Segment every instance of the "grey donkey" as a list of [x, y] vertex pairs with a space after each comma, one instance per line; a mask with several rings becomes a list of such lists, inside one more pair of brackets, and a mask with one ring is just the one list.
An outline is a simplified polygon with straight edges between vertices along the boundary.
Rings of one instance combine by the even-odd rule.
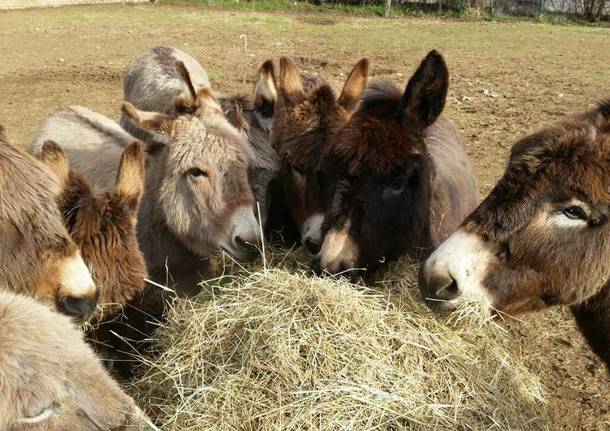
[[[277, 99], [277, 91], [272, 60], [267, 60], [259, 69], [252, 94], [227, 95], [217, 94], [217, 98], [227, 119], [245, 136], [250, 145], [253, 156], [249, 162], [248, 178], [258, 205], [255, 209], [256, 214], [260, 213], [260, 224], [265, 227], [270, 204], [270, 191], [271, 183], [280, 173], [280, 158], [271, 145], [270, 138], [275, 103]], [[176, 116], [175, 98], [188, 95], [190, 90], [185, 80], [181, 78], [178, 63], [182, 63], [188, 72], [195, 92], [211, 88], [207, 73], [196, 59], [178, 49], [167, 47], [156, 47], [142, 53], [131, 63], [124, 77], [124, 99], [139, 109], [163, 113]], [[122, 115], [120, 123], [127, 131], [141, 139], [154, 142], [164, 138], [135, 124], [126, 115]]]

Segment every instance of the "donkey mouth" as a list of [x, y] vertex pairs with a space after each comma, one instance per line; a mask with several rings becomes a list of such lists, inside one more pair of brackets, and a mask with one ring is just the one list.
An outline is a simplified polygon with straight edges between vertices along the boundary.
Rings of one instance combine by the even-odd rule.
[[240, 261], [248, 262], [255, 260], [258, 255], [258, 250], [255, 244], [249, 244], [249, 243], [242, 246], [236, 247], [232, 245], [226, 244], [221, 244], [220, 249]]

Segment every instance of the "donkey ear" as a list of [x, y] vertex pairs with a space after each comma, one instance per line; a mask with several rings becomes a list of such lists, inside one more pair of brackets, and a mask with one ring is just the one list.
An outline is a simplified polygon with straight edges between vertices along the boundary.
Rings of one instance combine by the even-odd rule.
[[70, 168], [68, 159], [62, 148], [55, 142], [51, 140], [48, 140], [43, 143], [41, 154], [41, 159], [50, 169], [56, 176], [61, 184], [62, 188], [68, 183], [69, 177], [69, 172]]
[[339, 105], [349, 111], [353, 111], [361, 97], [367, 85], [368, 77], [369, 63], [368, 59], [364, 58], [357, 63], [350, 73], [345, 83], [338, 101]]
[[145, 163], [144, 158], [144, 144], [137, 140], [126, 147], [122, 154], [120, 163], [113, 191], [113, 197], [126, 205], [130, 213], [135, 216], [137, 212], [143, 194], [144, 186]]
[[186, 84], [190, 94], [190, 96], [194, 101], [197, 96], [197, 92], [194, 86], [189, 72], [185, 65], [182, 61], [176, 61], [175, 64], [177, 72], [180, 77]]
[[266, 60], [257, 73], [254, 91], [254, 104], [257, 110], [265, 117], [271, 117], [273, 114], [275, 104], [277, 100], [277, 88], [275, 79], [274, 66], [272, 60]]
[[200, 117], [204, 117], [212, 115], [224, 115], [223, 112], [222, 107], [220, 103], [210, 88], [203, 88], [197, 91], [197, 96], [198, 114]]
[[400, 103], [399, 112], [405, 124], [423, 128], [427, 127], [435, 121], [443, 110], [448, 89], [449, 75], [445, 61], [441, 54], [434, 49], [424, 59], [417, 70], [408, 83]]
[[139, 126], [147, 130], [159, 131], [165, 123], [169, 122], [175, 118], [166, 114], [155, 112], [141, 111], [136, 108], [130, 102], [124, 101], [121, 110], [123, 114], [124, 114], [132, 120]]
[[287, 57], [280, 57], [280, 87], [284, 93], [289, 94], [300, 95], [304, 93], [303, 85], [299, 70], [293, 60]]

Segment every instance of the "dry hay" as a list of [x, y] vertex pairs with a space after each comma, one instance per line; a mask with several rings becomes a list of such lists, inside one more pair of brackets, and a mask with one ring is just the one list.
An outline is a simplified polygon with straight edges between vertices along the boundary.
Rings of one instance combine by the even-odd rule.
[[302, 271], [264, 270], [225, 280], [209, 299], [197, 301], [183, 299], [176, 301], [166, 324], [157, 335], [157, 346], [165, 353], [143, 365], [141, 377], [130, 390], [159, 426], [165, 430], [295, 430], [548, 429], [553, 427], [545, 411], [544, 392], [537, 377], [527, 370], [515, 353], [507, 350], [499, 340], [508, 337], [499, 326], [472, 309], [452, 315], [448, 321], [436, 318], [421, 303], [415, 292], [414, 266], [403, 264], [384, 277], [394, 281], [378, 290], [353, 285], [339, 279], [310, 277]]

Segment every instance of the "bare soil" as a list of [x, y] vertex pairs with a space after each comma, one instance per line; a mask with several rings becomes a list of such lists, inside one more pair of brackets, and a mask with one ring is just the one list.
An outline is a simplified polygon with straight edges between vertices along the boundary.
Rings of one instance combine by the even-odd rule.
[[[339, 87], [353, 64], [362, 56], [370, 57], [375, 77], [392, 79], [402, 87], [426, 52], [436, 47], [445, 55], [451, 72], [451, 88], [445, 115], [456, 122], [466, 140], [483, 194], [487, 193], [503, 171], [509, 149], [517, 138], [564, 115], [590, 108], [598, 100], [610, 96], [610, 28], [514, 23], [471, 22], [451, 20], [402, 18], [390, 20], [329, 15], [237, 12], [182, 6], [94, 6], [0, 12], [0, 119], [13, 142], [26, 145], [38, 126], [53, 109], [63, 104], [81, 104], [117, 119], [122, 94], [121, 77], [130, 60], [142, 50], [161, 44], [174, 46], [195, 55], [208, 70], [214, 88], [224, 92], [249, 91], [255, 71], [266, 58], [293, 55], [304, 69], [321, 73]], [[610, 430], [609, 378], [603, 366], [588, 349], [567, 311], [556, 309], [506, 324], [515, 349], [528, 357], [528, 365], [540, 375], [548, 390], [548, 405], [562, 429]]]

